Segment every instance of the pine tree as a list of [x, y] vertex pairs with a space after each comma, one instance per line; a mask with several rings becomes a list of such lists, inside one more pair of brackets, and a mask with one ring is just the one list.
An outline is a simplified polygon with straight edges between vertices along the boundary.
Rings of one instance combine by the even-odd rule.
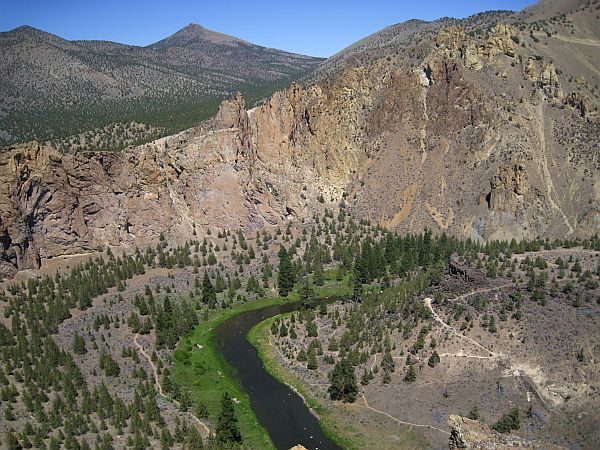
[[495, 423], [490, 427], [498, 432], [505, 433], [509, 433], [514, 430], [518, 430], [521, 426], [521, 413], [518, 407], [513, 407], [509, 413], [505, 414]]
[[223, 395], [221, 406], [221, 412], [216, 430], [216, 438], [219, 443], [227, 445], [229, 444], [242, 442], [242, 437], [237, 425], [237, 418], [235, 414], [235, 406], [233, 401], [228, 392]]
[[404, 378], [404, 381], [408, 383], [412, 383], [412, 382], [416, 381], [416, 373], [413, 365], [410, 365], [406, 374]]
[[323, 267], [321, 261], [317, 258], [314, 263], [314, 281], [315, 285], [319, 286], [323, 286], [324, 284], [324, 272]]
[[317, 361], [315, 348], [311, 346], [308, 351], [307, 354], [307, 368], [310, 370], [316, 370], [318, 367], [318, 363]]
[[279, 263], [278, 282], [279, 294], [284, 297], [285, 297], [290, 293], [293, 288], [294, 284], [294, 276], [292, 263], [288, 253], [283, 245], [280, 247], [279, 254], [280, 261]]
[[206, 304], [211, 308], [214, 308], [216, 305], [216, 293], [214, 288], [211, 282], [207, 272], [205, 270], [202, 285], [202, 301]]
[[353, 271], [352, 275], [353, 279], [353, 296], [355, 301], [360, 301], [362, 293], [362, 289], [363, 285], [367, 280], [367, 269], [362, 257], [358, 254], [355, 259]]
[[107, 376], [116, 377], [120, 374], [120, 368], [118, 364], [112, 357], [109, 353], [103, 350], [100, 355], [100, 368], [105, 372]]
[[328, 391], [332, 400], [341, 400], [345, 402], [354, 402], [358, 394], [358, 388], [354, 371], [354, 368], [349, 360], [344, 358], [337, 362], [333, 370], [331, 378], [331, 384]]
[[198, 418], [203, 419], [208, 418], [209, 414], [208, 410], [204, 402], [199, 402], [196, 406], [195, 410], [195, 414]]
[[226, 286], [223, 278], [221, 275], [220, 271], [217, 271], [217, 274], [215, 282], [215, 291], [216, 293], [220, 293], [224, 291]]
[[434, 350], [428, 360], [428, 365], [433, 368], [437, 364], [440, 362], [440, 357], [438, 353]]
[[307, 277], [305, 277], [299, 292], [299, 298], [301, 302], [302, 306], [307, 307], [314, 299], [314, 291], [310, 285]]
[[73, 341], [72, 348], [74, 353], [78, 355], [83, 355], [88, 352], [87, 351], [85, 344], [85, 340], [81, 336], [76, 333], [73, 339]]

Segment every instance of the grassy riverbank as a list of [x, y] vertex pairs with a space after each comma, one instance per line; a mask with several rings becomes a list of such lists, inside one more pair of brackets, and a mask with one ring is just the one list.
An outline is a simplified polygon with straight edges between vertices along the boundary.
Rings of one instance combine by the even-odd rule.
[[277, 361], [270, 342], [270, 329], [272, 322], [287, 315], [279, 315], [261, 322], [251, 329], [247, 337], [249, 341], [257, 350], [265, 368], [269, 374], [279, 381], [291, 387], [303, 397], [305, 402], [318, 416], [321, 427], [324, 432], [333, 442], [346, 449], [360, 449], [365, 448], [365, 442], [357, 434], [350, 423], [345, 423], [339, 419], [340, 411], [316, 399], [296, 376], [282, 367]]
[[429, 447], [428, 442], [409, 428], [402, 428], [395, 422], [380, 413], [366, 409], [361, 398], [353, 404], [333, 403], [321, 396], [317, 396], [314, 390], [297, 376], [293, 371], [281, 364], [276, 354], [277, 350], [273, 344], [271, 333], [271, 326], [276, 320], [289, 317], [292, 313], [287, 313], [264, 320], [252, 328], [247, 335], [247, 339], [257, 350], [264, 367], [269, 374], [280, 382], [289, 386], [302, 396], [305, 402], [318, 417], [320, 425], [324, 433], [335, 443], [348, 450], [369, 448], [392, 449], [424, 449]]
[[[274, 448], [266, 430], [258, 422], [250, 406], [248, 397], [237, 379], [233, 369], [229, 366], [220, 353], [215, 337], [215, 329], [225, 321], [238, 314], [271, 306], [294, 302], [298, 300], [297, 289], [286, 298], [278, 297], [270, 297], [235, 305], [228, 309], [213, 311], [207, 321], [203, 321], [191, 332], [180, 340], [173, 355], [172, 382], [181, 389], [190, 389], [194, 405], [191, 412], [202, 402], [208, 411], [208, 419], [214, 426], [219, 416], [221, 398], [226, 391], [240, 402], [236, 406], [239, 427], [245, 444], [248, 448], [267, 449]], [[349, 295], [348, 279], [337, 281], [333, 273], [326, 273], [325, 285], [319, 288], [315, 293], [317, 298]]]
[[275, 449], [266, 430], [260, 425], [250, 407], [248, 398], [243, 389], [236, 380], [232, 369], [222, 357], [215, 339], [215, 329], [221, 324], [233, 316], [248, 311], [284, 303], [292, 300], [279, 297], [273, 297], [238, 305], [228, 309], [215, 312], [209, 320], [203, 322], [180, 341], [174, 354], [172, 373], [173, 382], [181, 388], [190, 389], [194, 405], [203, 403], [208, 411], [208, 418], [214, 426], [220, 412], [220, 404], [223, 394], [227, 392], [239, 401], [236, 407], [239, 427], [245, 443], [249, 448]]

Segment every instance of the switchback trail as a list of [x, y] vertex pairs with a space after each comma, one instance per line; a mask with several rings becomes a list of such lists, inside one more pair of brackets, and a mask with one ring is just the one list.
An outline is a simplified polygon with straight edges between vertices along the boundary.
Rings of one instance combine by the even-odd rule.
[[[484, 359], [496, 359], [504, 361], [508, 367], [508, 371], [512, 376], [516, 376], [524, 378], [527, 377], [526, 381], [538, 398], [544, 407], [548, 410], [552, 409], [547, 403], [540, 392], [540, 388], [536, 383], [531, 375], [533, 369], [529, 366], [512, 361], [509, 356], [494, 352], [484, 347], [476, 341], [463, 334], [455, 328], [445, 322], [434, 310], [432, 306], [433, 299], [427, 297], [424, 301], [426, 305], [432, 313], [434, 320], [441, 324], [443, 328], [448, 330], [460, 338], [466, 341], [480, 349], [484, 350], [489, 356], [471, 355], [461, 352], [454, 354], [443, 354], [439, 356], [445, 356]], [[511, 285], [510, 283], [493, 288], [479, 289], [466, 294], [460, 295], [452, 300], [455, 301], [463, 299], [467, 297], [481, 293], [489, 292], [501, 289]]]
[[[426, 306], [428, 307], [435, 321], [439, 323], [443, 327], [460, 338], [466, 341], [485, 352], [489, 355], [488, 358], [496, 358], [501, 356], [489, 350], [476, 341], [465, 335], [448, 324], [434, 311], [432, 304], [433, 298], [427, 297], [424, 301]], [[481, 289], [456, 297], [453, 301], [461, 300], [470, 296], [482, 293], [490, 292], [504, 288], [510, 285], [509, 283], [505, 285], [499, 286], [492, 288]], [[461, 354], [460, 356], [468, 357], [470, 356]]]

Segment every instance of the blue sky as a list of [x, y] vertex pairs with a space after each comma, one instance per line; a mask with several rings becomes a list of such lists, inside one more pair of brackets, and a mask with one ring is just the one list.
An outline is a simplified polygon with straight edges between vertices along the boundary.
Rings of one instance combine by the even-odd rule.
[[21, 25], [30, 25], [68, 39], [101, 39], [136, 45], [147, 45], [168, 36], [189, 23], [197, 23], [213, 30], [233, 35], [257, 44], [317, 56], [329, 56], [358, 40], [386, 26], [414, 18], [430, 20], [445, 16], [462, 18], [477, 12], [495, 9], [519, 10], [534, 2], [533, 0], [363, 0], [300, 0], [295, 2], [283, 0], [171, 0], [165, 1], [119, 0], [0, 0], [0, 31], [7, 31]]

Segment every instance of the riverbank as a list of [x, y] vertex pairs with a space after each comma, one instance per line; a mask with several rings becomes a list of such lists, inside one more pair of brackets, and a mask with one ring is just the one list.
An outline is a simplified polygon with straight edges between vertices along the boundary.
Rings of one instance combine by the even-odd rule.
[[299, 378], [294, 371], [282, 364], [278, 357], [278, 352], [271, 334], [271, 326], [275, 321], [289, 317], [290, 313], [272, 317], [261, 322], [252, 328], [247, 336], [248, 341], [255, 347], [266, 371], [275, 379], [288, 386], [304, 399], [305, 403], [318, 418], [320, 427], [328, 438], [340, 446], [349, 450], [369, 448], [375, 448], [388, 450], [401, 448], [412, 449], [421, 449], [428, 448], [429, 444], [410, 427], [399, 426], [397, 421], [384, 413], [370, 407], [361, 396], [353, 403], [332, 402], [324, 396], [322, 390], [313, 389]]
[[236, 380], [232, 368], [224, 361], [215, 338], [215, 331], [217, 327], [227, 320], [237, 315], [245, 312], [295, 301], [287, 298], [273, 297], [237, 305], [232, 308], [215, 312], [208, 320], [201, 323], [189, 334], [181, 339], [174, 354], [174, 364], [172, 370], [172, 381], [181, 389], [189, 389], [195, 406], [202, 404], [206, 407], [208, 418], [214, 431], [220, 412], [222, 395], [227, 392], [235, 399], [236, 405], [235, 409], [239, 427], [246, 445], [251, 448], [270, 449], [275, 449], [266, 430], [260, 425], [250, 407], [249, 400], [245, 392]]
[[[224, 359], [220, 350], [215, 331], [222, 324], [233, 317], [243, 313], [273, 306], [282, 305], [299, 301], [298, 292], [294, 291], [287, 297], [269, 297], [237, 305], [224, 310], [213, 311], [208, 320], [201, 323], [191, 332], [180, 340], [173, 355], [172, 382], [181, 389], [189, 389], [195, 409], [202, 403], [208, 413], [207, 420], [212, 424], [213, 430], [220, 413], [220, 404], [223, 394], [227, 392], [236, 399], [236, 413], [240, 430], [246, 446], [250, 448], [271, 449], [275, 448], [267, 432], [260, 424], [250, 406], [249, 398], [237, 379], [235, 372]], [[336, 281], [333, 273], [327, 273], [325, 284], [314, 293], [316, 298], [322, 298], [348, 295], [350, 290], [347, 279]]]
[[248, 341], [256, 348], [266, 370], [270, 375], [281, 383], [285, 384], [300, 395], [305, 403], [318, 418], [321, 428], [328, 438], [345, 449], [359, 449], [364, 448], [364, 441], [353, 435], [353, 430], [350, 424], [343, 424], [333, 418], [334, 412], [334, 407], [323, 404], [313, 396], [296, 376], [282, 367], [276, 359], [270, 339], [270, 330], [273, 322], [290, 314], [283, 314], [266, 320], [253, 327], [247, 336]]

